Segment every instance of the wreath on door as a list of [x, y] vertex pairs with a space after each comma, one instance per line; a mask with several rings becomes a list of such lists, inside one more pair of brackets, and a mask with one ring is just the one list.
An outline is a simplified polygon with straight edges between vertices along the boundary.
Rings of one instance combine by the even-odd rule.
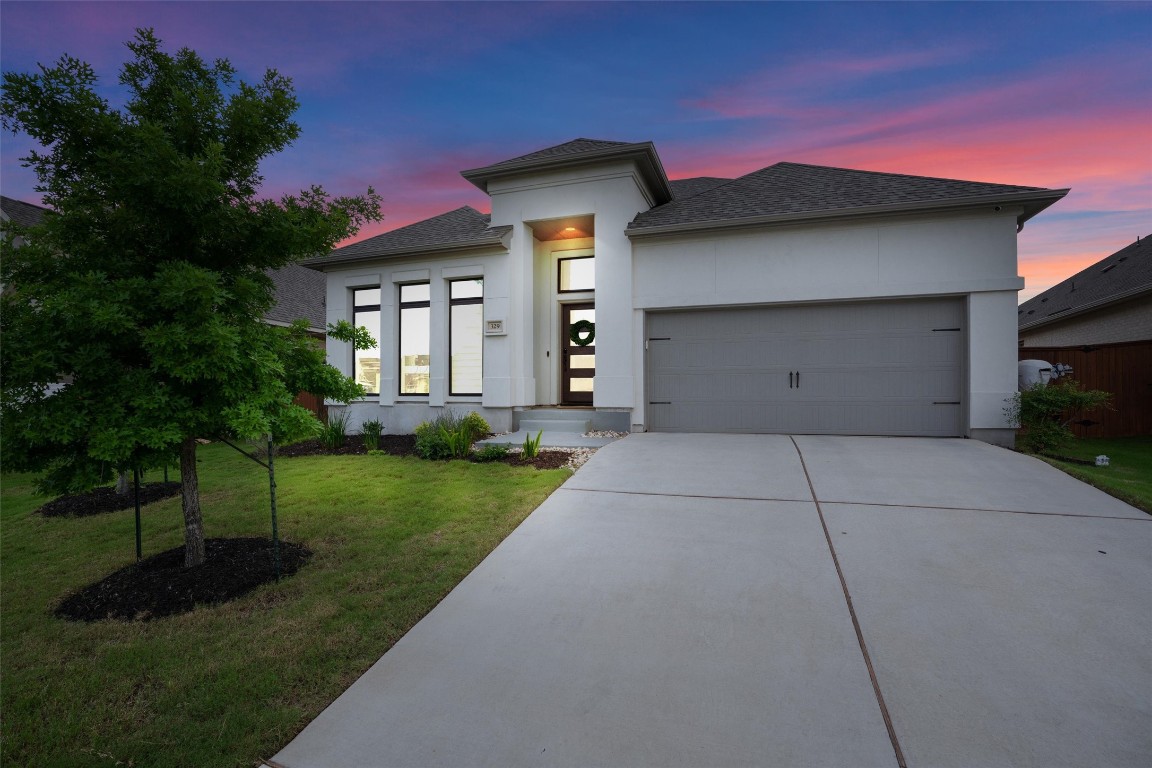
[[595, 340], [595, 327], [594, 323], [588, 320], [580, 320], [571, 324], [569, 337], [572, 343], [578, 346], [583, 347], [590, 345]]

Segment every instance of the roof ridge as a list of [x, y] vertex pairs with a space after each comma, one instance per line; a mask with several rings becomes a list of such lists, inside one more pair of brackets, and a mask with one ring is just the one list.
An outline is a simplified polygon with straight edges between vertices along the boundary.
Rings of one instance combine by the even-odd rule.
[[1025, 190], [1042, 190], [1048, 188], [1040, 187], [1005, 184], [997, 182], [988, 182], [940, 176], [930, 176], [915, 174], [880, 171], [842, 167], [790, 161], [780, 161], [771, 165], [750, 173], [757, 173], [774, 167], [785, 166], [841, 171], [850, 173], [911, 179], [924, 179], [938, 181], [1008, 187]]

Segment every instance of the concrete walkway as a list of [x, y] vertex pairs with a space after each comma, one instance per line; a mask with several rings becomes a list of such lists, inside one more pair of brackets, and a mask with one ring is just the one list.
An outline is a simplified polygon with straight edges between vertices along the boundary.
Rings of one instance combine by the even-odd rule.
[[928, 439], [644, 434], [604, 447], [370, 670], [273, 759], [286, 768], [425, 766], [1044, 766], [1148, 766], [1152, 756], [1152, 518], [1033, 459], [974, 441]]

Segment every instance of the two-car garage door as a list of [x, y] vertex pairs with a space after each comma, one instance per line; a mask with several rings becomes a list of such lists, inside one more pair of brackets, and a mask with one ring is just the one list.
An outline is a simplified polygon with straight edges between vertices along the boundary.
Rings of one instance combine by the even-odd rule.
[[650, 313], [648, 317], [648, 428], [656, 431], [961, 436], [965, 312], [962, 298], [805, 305]]

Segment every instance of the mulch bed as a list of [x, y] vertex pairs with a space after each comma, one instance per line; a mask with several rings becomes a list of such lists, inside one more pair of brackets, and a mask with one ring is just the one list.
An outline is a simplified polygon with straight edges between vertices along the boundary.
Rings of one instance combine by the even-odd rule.
[[[348, 435], [344, 445], [336, 449], [329, 448], [319, 439], [307, 440], [277, 449], [276, 457], [293, 457], [327, 455], [366, 455], [368, 451], [364, 444], [362, 435]], [[540, 469], [553, 469], [565, 466], [569, 458], [568, 452], [547, 451], [540, 453], [535, 459], [522, 459], [518, 453], [511, 453], [497, 462], [517, 466], [530, 466]], [[390, 455], [399, 456], [416, 456], [415, 445], [416, 440], [414, 435], [381, 435], [378, 449]]]
[[[276, 457], [292, 457], [326, 455], [365, 455], [369, 450], [365, 447], [362, 435], [348, 435], [340, 448], [330, 449], [319, 439], [311, 439], [276, 449]], [[378, 449], [390, 455], [399, 456], [415, 455], [415, 435], [380, 435]]]
[[513, 466], [531, 466], [540, 470], [563, 468], [567, 463], [570, 455], [566, 452], [556, 451], [540, 452], [535, 459], [523, 459], [519, 453], [511, 453], [493, 463], [503, 463]]
[[[40, 507], [36, 512], [49, 517], [76, 517], [93, 515], [133, 508], [135, 501], [134, 489], [130, 486], [127, 495], [118, 495], [112, 487], [100, 487], [86, 493], [62, 496]], [[155, 482], [140, 484], [140, 501], [142, 506], [157, 501], [179, 495], [181, 491], [181, 484], [177, 482]]]
[[[263, 538], [206, 539], [206, 559], [200, 567], [184, 568], [184, 546], [174, 548], [126, 567], [66, 598], [55, 610], [56, 615], [65, 619], [88, 622], [109, 619], [124, 621], [145, 621], [188, 612], [198, 605], [217, 605], [237, 598], [262, 585], [276, 580], [272, 539]], [[281, 577], [293, 574], [307, 562], [312, 553], [302, 545], [280, 541]]]

